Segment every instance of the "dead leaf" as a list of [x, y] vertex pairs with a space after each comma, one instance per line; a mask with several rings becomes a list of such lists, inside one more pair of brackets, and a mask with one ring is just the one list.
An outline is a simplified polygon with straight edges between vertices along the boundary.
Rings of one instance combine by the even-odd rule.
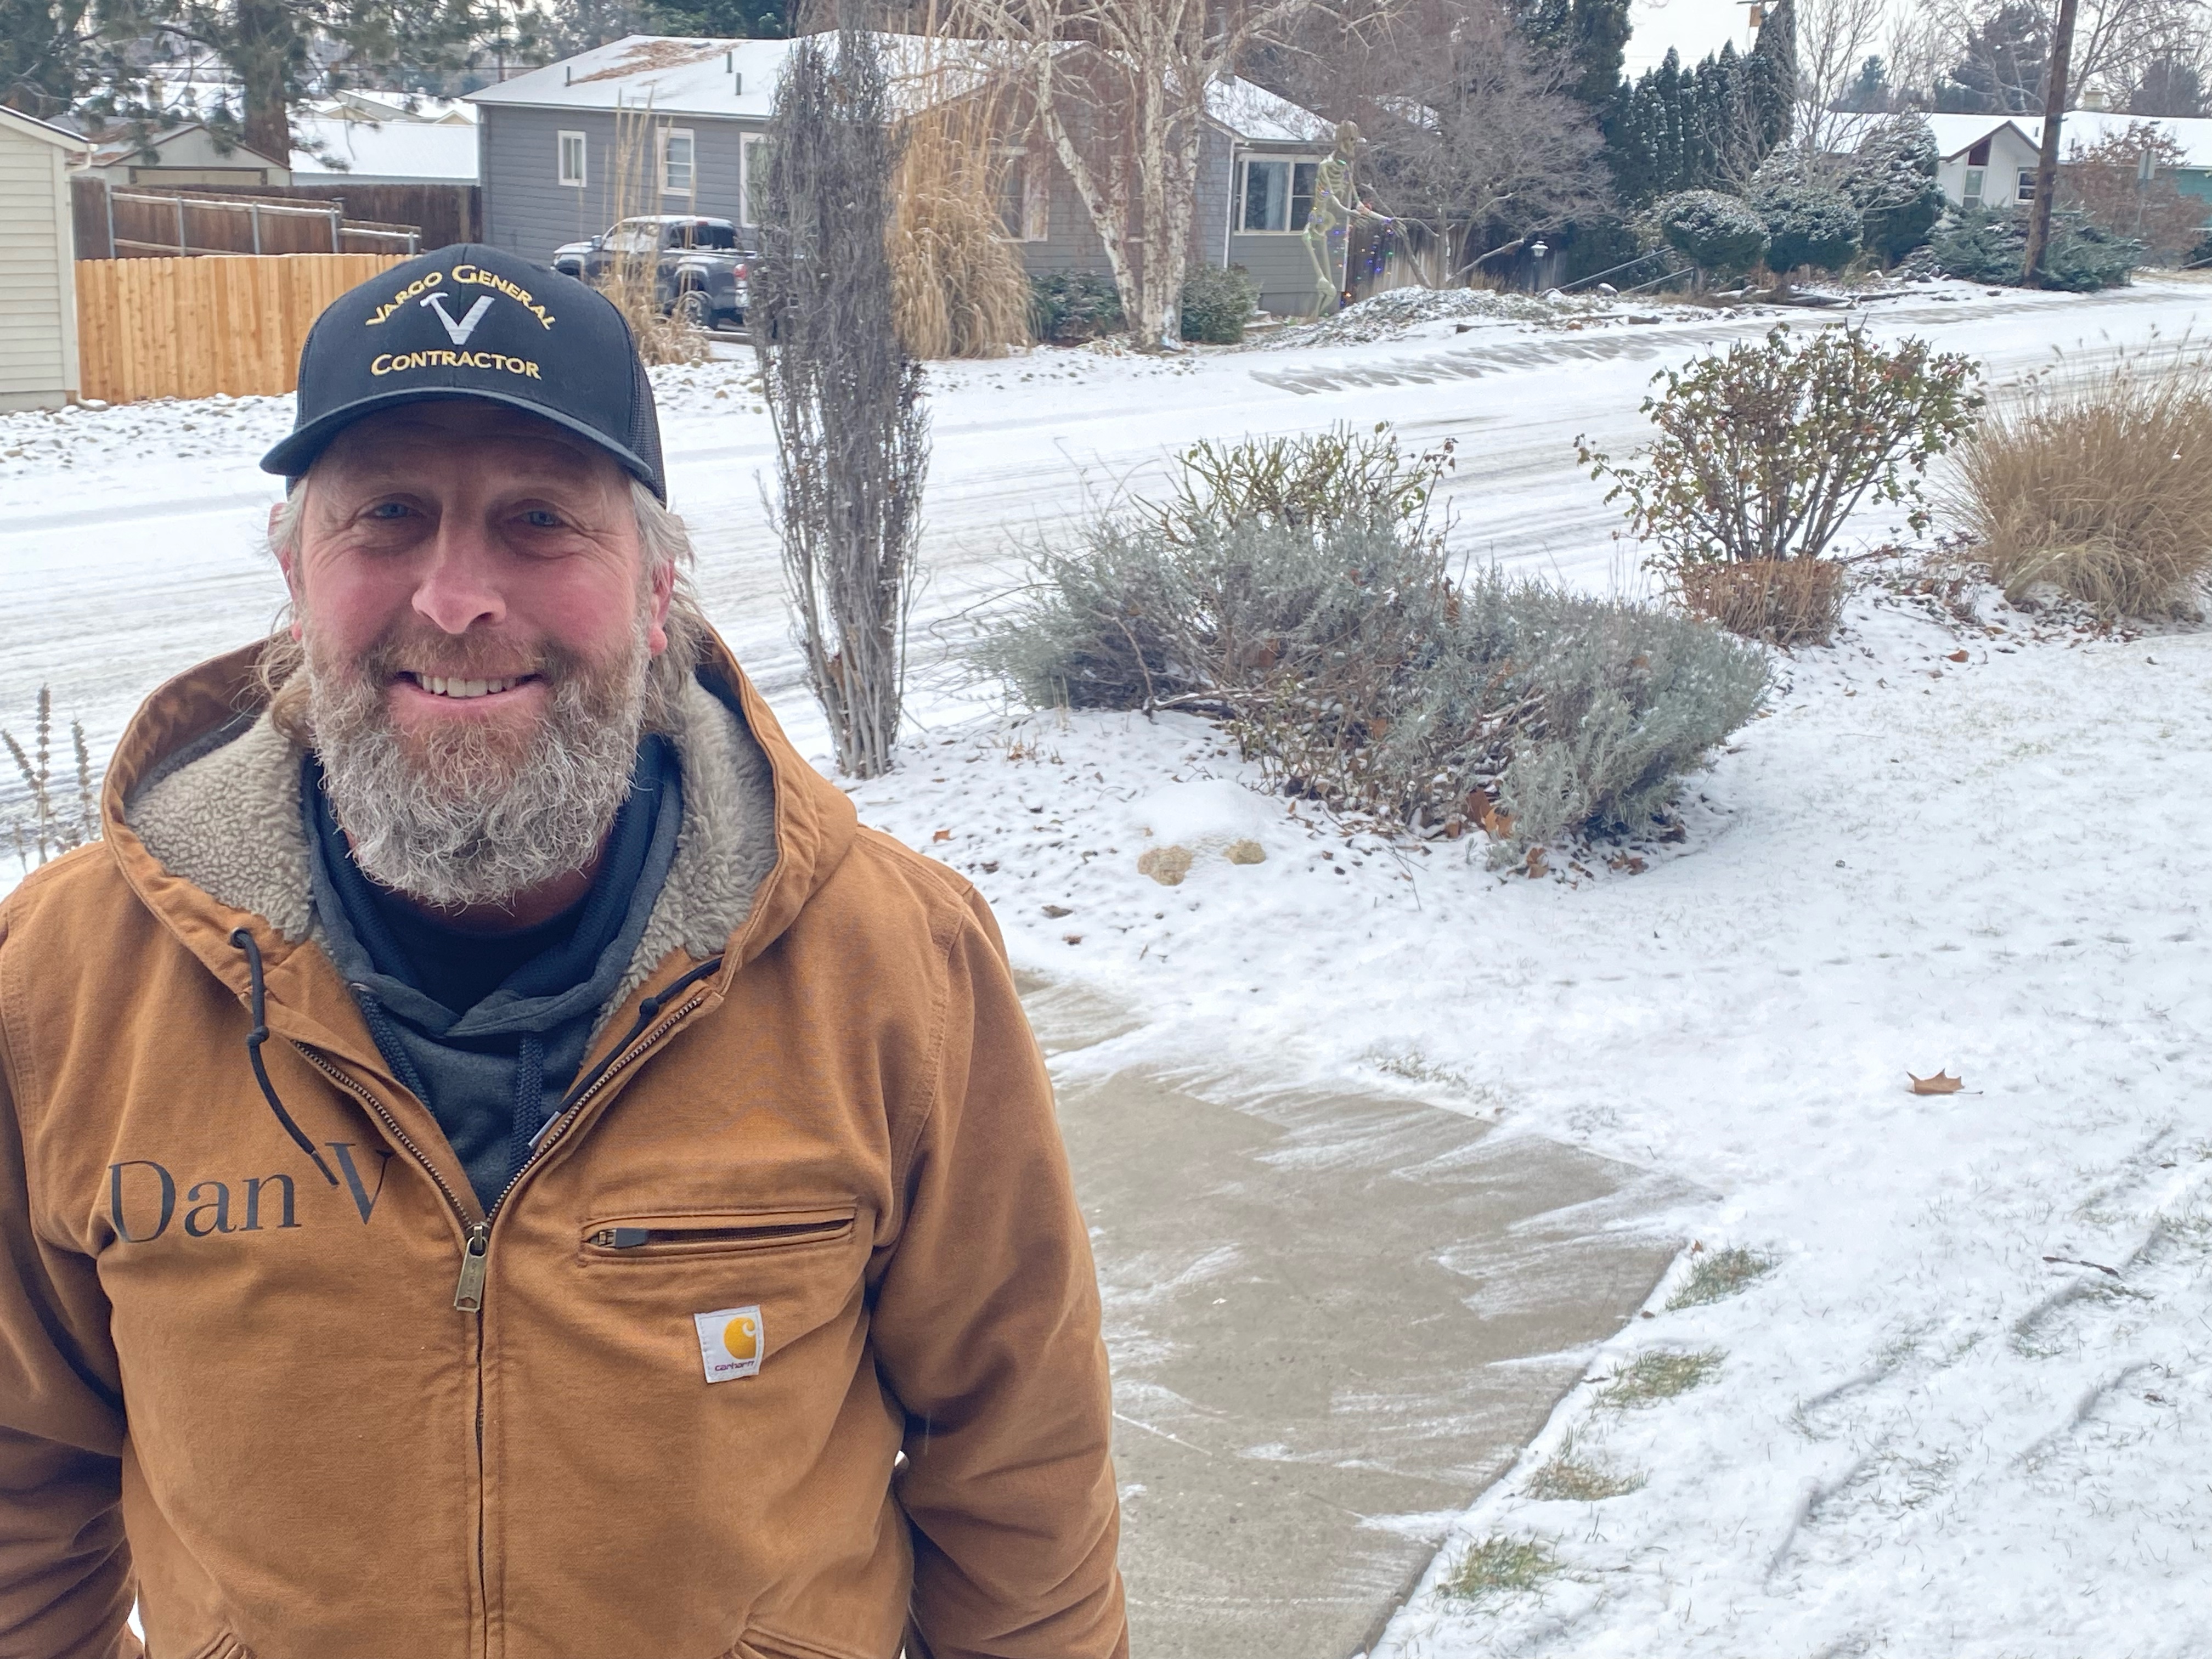
[[1076, 933], [1070, 933], [1063, 936], [1065, 942], [1072, 946], [1079, 945], [1082, 942], [1083, 935]]
[[1948, 655], [1946, 659], [1954, 662], [1965, 662], [1971, 659], [1967, 649], [1962, 648]]
[[934, 844], [951, 841], [953, 832], [948, 829], [941, 829], [934, 832], [932, 838]]
[[1054, 904], [1048, 904], [1042, 907], [1043, 913], [1048, 918], [1059, 919], [1073, 914], [1072, 908]]
[[1544, 849], [1540, 847], [1530, 847], [1525, 858], [1524, 872], [1530, 878], [1540, 878], [1550, 872]]
[[1946, 1095], [1958, 1092], [1963, 1089], [1963, 1078], [1950, 1075], [1942, 1071], [1929, 1078], [1921, 1078], [1908, 1072], [1911, 1092], [1917, 1095]]

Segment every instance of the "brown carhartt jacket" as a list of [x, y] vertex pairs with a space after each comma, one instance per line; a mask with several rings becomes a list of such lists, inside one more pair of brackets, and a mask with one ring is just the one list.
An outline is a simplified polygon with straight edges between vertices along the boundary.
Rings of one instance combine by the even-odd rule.
[[[857, 825], [850, 803], [799, 757], [720, 647], [684, 701], [684, 818], [675, 868], [566, 1108], [487, 1220], [429, 1111], [392, 1078], [314, 934], [295, 747], [254, 709], [251, 650], [216, 659], [164, 686], [134, 720], [106, 781], [104, 839], [33, 874], [0, 911], [0, 1656], [136, 1654], [124, 1621], [136, 1594], [154, 1659], [397, 1658], [891, 1659], [896, 1654], [1082, 1659], [1127, 1653], [1098, 1296], [1042, 1070], [986, 907], [957, 876]], [[262, 962], [271, 1103], [255, 1079], [249, 937]]]

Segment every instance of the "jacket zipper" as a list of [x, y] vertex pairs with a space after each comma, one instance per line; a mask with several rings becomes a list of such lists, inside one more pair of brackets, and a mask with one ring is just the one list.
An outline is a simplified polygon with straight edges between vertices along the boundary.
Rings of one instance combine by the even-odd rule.
[[422, 1167], [466, 1230], [453, 1304], [460, 1311], [480, 1314], [489, 1262], [489, 1234], [499, 1210], [523, 1177], [561, 1140], [582, 1109], [654, 1046], [704, 1000], [708, 992], [701, 988], [664, 1017], [608, 1065], [543, 1133], [531, 1155], [479, 1219], [471, 1220], [468, 1206], [381, 1101], [343, 1071], [307, 1044], [293, 1044], [316, 1068], [368, 1107], [387, 1133]]

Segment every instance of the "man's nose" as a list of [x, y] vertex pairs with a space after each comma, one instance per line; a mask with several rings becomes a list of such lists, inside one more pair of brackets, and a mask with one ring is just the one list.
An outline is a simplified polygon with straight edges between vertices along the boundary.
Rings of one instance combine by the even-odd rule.
[[414, 610], [445, 633], [459, 635], [477, 625], [494, 625], [504, 620], [506, 611], [494, 550], [482, 526], [450, 513], [442, 517], [413, 597]]

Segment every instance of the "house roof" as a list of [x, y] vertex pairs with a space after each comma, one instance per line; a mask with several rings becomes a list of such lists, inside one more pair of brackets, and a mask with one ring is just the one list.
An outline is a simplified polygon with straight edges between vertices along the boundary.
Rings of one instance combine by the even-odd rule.
[[[2085, 148], [2140, 125], [2155, 126], [2182, 148], [2185, 158], [2181, 166], [2212, 169], [2212, 118], [2151, 118], [2077, 109], [2063, 117], [2062, 141], [2069, 154], [2077, 143]], [[2043, 119], [2023, 115], [1940, 113], [1923, 116], [1934, 134], [1938, 152], [1946, 160], [1954, 159], [2001, 129], [2009, 125], [2030, 149], [2040, 148]], [[1873, 113], [1837, 118], [1832, 130], [1836, 149], [1853, 149], [1869, 130], [1895, 118]]]
[[[191, 134], [208, 131], [202, 123], [190, 122], [170, 128], [139, 142], [130, 139], [112, 140], [97, 144], [88, 163], [93, 167], [105, 167], [126, 163], [149, 149], [157, 153]], [[240, 143], [233, 143], [222, 159], [228, 166], [234, 157], [245, 159], [237, 165], [282, 167], [285, 165]]]
[[[659, 114], [768, 119], [782, 69], [797, 40], [630, 36], [469, 94], [476, 105], [599, 110], [651, 108]], [[1229, 77], [1208, 91], [1208, 116], [1236, 136], [1255, 142], [1327, 143], [1334, 137], [1334, 127], [1316, 115], [1248, 82]], [[982, 76], [995, 52], [988, 43], [931, 42], [915, 35], [879, 33], [896, 85], [902, 77], [912, 86], [929, 70], [938, 76], [930, 88], [938, 97], [962, 94]]]
[[[478, 179], [477, 133], [475, 125], [401, 119], [374, 123], [325, 116], [297, 116], [291, 124], [295, 145], [290, 164], [295, 183], [337, 183], [347, 178], [416, 179], [468, 185]], [[312, 155], [303, 145], [309, 141], [328, 146], [329, 159]], [[333, 160], [349, 163], [343, 171], [332, 165]]]
[[18, 132], [22, 136], [81, 154], [91, 148], [89, 142], [82, 136], [34, 117], [0, 106], [0, 129]]
[[1334, 143], [1335, 126], [1316, 113], [1252, 82], [1236, 77], [1226, 77], [1209, 88], [1206, 105], [1208, 116], [1241, 139], [1263, 143]]

